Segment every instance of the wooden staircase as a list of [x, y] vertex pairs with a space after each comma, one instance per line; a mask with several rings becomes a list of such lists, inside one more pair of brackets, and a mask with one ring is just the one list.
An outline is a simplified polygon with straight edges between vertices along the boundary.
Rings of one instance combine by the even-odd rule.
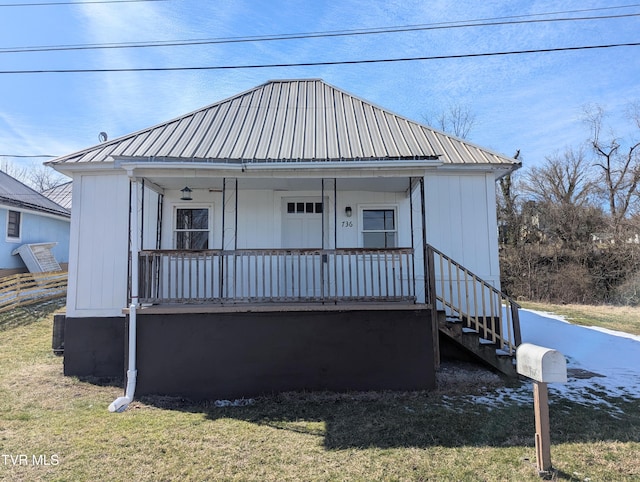
[[521, 337], [519, 321], [519, 305], [509, 297], [434, 247], [427, 245], [427, 254], [429, 262], [430, 300], [437, 315], [439, 334], [455, 342], [457, 346], [509, 377], [517, 377], [515, 366], [515, 354], [517, 346], [521, 343]]
[[515, 356], [500, 348], [499, 344], [483, 337], [479, 332], [472, 328], [466, 327], [465, 324], [456, 318], [448, 320], [444, 311], [438, 311], [438, 323], [440, 336], [445, 336], [456, 343], [458, 346], [484, 363], [495, 369], [508, 377], [516, 378], [517, 376], [515, 365]]

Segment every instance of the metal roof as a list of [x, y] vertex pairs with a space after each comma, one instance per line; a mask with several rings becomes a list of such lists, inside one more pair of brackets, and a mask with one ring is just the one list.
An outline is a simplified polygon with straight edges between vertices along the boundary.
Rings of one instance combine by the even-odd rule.
[[46, 190], [42, 192], [43, 195], [66, 209], [71, 210], [72, 206], [72, 182], [71, 181], [64, 183]]
[[7, 174], [0, 171], [0, 204], [20, 208], [68, 217], [70, 216], [70, 211], [61, 206]]
[[119, 158], [147, 160], [248, 162], [281, 161], [302, 161], [436, 159], [445, 164], [463, 164], [517, 166], [517, 161], [397, 115], [326, 83], [319, 79], [273, 80], [249, 90], [175, 119], [53, 160], [49, 164], [65, 164], [64, 168], [71, 168], [71, 163], [99, 163]]

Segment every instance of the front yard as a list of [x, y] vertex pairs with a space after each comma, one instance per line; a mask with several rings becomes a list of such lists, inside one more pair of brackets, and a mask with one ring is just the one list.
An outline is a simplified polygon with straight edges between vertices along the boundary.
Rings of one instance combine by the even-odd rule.
[[[33, 481], [44, 480], [436, 480], [539, 481], [535, 468], [533, 404], [521, 401], [528, 387], [506, 387], [502, 379], [489, 372], [466, 365], [445, 365], [439, 375], [439, 388], [433, 393], [289, 393], [256, 399], [251, 404], [197, 403], [161, 396], [136, 400], [124, 414], [109, 414], [106, 406], [123, 392], [121, 386], [108, 385], [109, 380], [80, 380], [62, 376], [62, 359], [51, 353], [52, 315], [35, 309], [18, 323], [0, 323], [0, 479]], [[611, 398], [594, 390], [592, 395], [605, 403], [596, 406], [551, 395], [552, 459], [558, 480], [640, 480], [640, 403], [627, 397]], [[520, 397], [501, 397], [501, 403], [486, 403], [486, 399], [508, 390], [517, 390]]]

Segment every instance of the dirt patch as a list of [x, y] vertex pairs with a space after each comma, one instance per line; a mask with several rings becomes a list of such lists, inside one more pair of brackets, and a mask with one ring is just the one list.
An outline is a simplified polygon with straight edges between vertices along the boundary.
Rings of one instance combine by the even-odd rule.
[[436, 373], [436, 393], [442, 395], [466, 395], [483, 393], [489, 390], [505, 386], [510, 383], [502, 376], [480, 365], [467, 362], [448, 361], [442, 362], [439, 369]]

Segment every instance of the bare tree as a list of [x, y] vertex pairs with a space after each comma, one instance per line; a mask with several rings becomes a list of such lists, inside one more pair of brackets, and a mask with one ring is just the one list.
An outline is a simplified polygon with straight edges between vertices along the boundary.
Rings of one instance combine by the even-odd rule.
[[52, 188], [67, 181], [67, 178], [62, 176], [51, 168], [43, 165], [35, 166], [19, 166], [3, 157], [0, 161], [0, 170], [30, 187], [39, 192]]
[[28, 174], [28, 184], [33, 188], [39, 192], [42, 192], [66, 182], [66, 178], [57, 173], [56, 171], [49, 167], [43, 166], [39, 166], [30, 170]]
[[0, 171], [1, 171], [18, 180], [26, 184], [27, 183], [29, 170], [26, 166], [19, 166], [4, 157], [0, 159]]
[[[519, 183], [515, 172], [511, 172], [498, 180], [497, 197], [497, 208], [499, 231], [499, 240], [501, 244], [515, 246], [521, 241], [522, 235], [522, 217], [520, 207], [520, 194]], [[514, 156], [514, 159], [518, 159], [520, 155], [519, 149]]]
[[436, 128], [460, 138], [465, 139], [473, 128], [476, 122], [476, 115], [473, 113], [468, 105], [454, 104], [450, 104], [447, 109], [436, 116], [424, 115], [426, 123]]
[[584, 206], [588, 204], [593, 198], [595, 190], [595, 183], [590, 171], [590, 167], [583, 150], [568, 149], [561, 155], [547, 157], [542, 165], [532, 167], [527, 174], [522, 189], [538, 202], [548, 202], [554, 204]]
[[634, 205], [638, 200], [638, 187], [640, 179], [640, 106], [636, 103], [630, 105], [627, 110], [627, 117], [630, 122], [638, 131], [635, 136], [626, 142], [612, 131], [607, 134], [603, 133], [606, 114], [603, 108], [597, 105], [586, 106], [584, 110], [584, 118], [591, 130], [590, 144], [596, 157], [594, 164], [602, 171], [602, 180], [599, 184], [609, 210], [614, 236], [621, 236], [621, 229], [626, 217], [632, 213]]
[[540, 232], [552, 242], [561, 242], [564, 246], [576, 250], [581, 243], [589, 243], [594, 232], [601, 230], [603, 225], [603, 214], [595, 202], [595, 182], [591, 171], [591, 167], [582, 150], [567, 149], [564, 154], [546, 158], [544, 164], [530, 169], [523, 182], [523, 190], [534, 204]]

